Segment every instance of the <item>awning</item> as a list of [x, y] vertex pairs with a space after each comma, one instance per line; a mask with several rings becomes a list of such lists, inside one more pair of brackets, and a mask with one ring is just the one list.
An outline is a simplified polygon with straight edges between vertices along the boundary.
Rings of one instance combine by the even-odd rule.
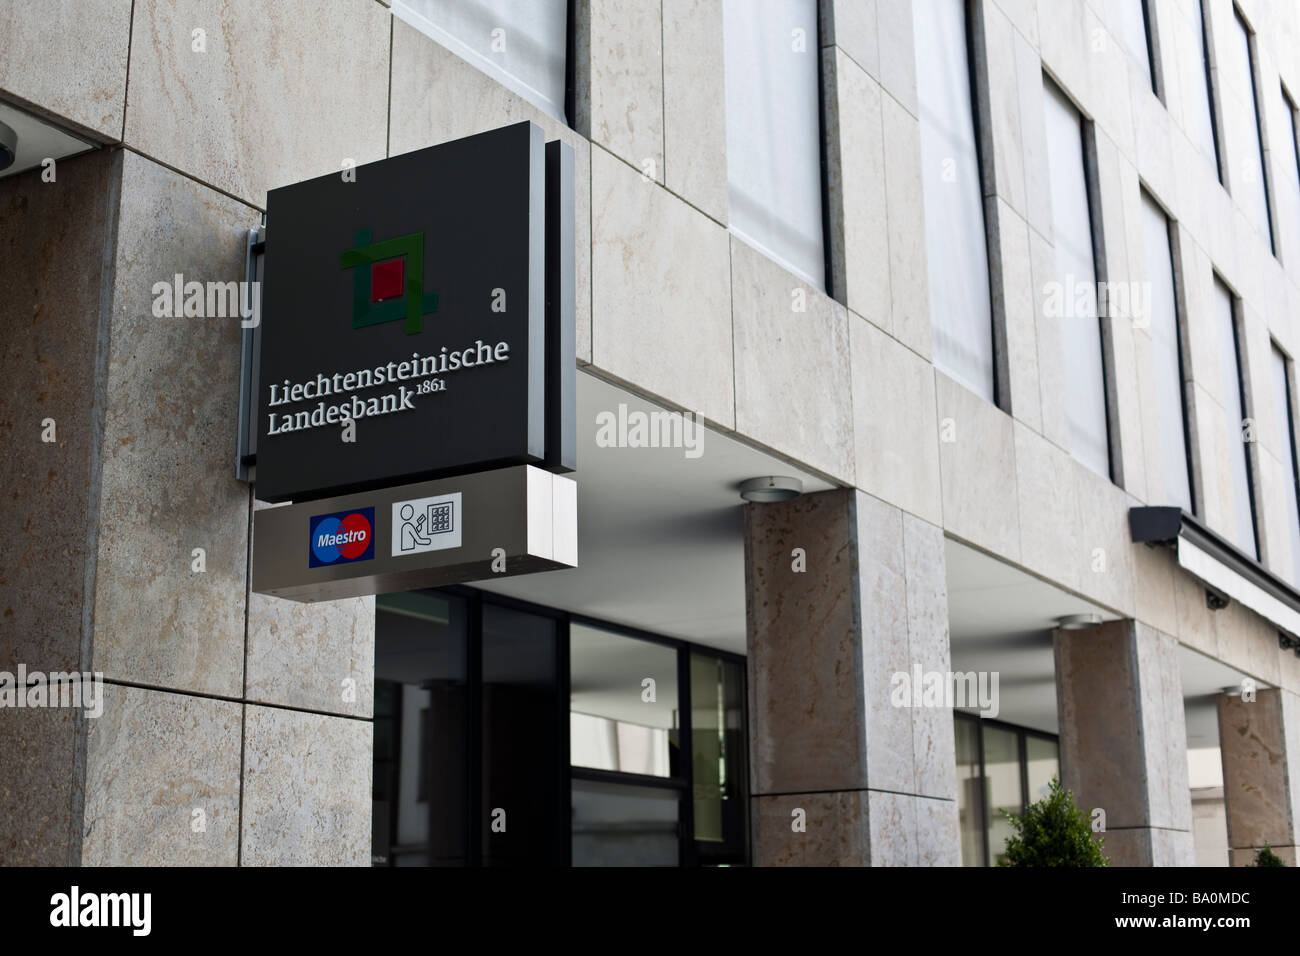
[[1177, 507], [1136, 507], [1129, 510], [1130, 529], [1133, 542], [1174, 547], [1179, 566], [1205, 584], [1212, 607], [1221, 607], [1234, 599], [1278, 627], [1281, 646], [1294, 648], [1300, 655], [1300, 591], [1206, 526], [1194, 516]]

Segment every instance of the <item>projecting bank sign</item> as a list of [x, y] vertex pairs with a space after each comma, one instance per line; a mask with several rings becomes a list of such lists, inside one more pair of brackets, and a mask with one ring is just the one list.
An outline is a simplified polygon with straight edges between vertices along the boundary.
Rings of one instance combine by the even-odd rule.
[[576, 566], [576, 483], [558, 474], [576, 468], [574, 317], [573, 155], [561, 142], [545, 143], [539, 126], [522, 123], [274, 190], [268, 196], [256, 381], [250, 385], [257, 422], [243, 427], [256, 436], [253, 477], [257, 499], [287, 505], [254, 512], [253, 590], [301, 601], [318, 601]]
[[[268, 197], [257, 408], [256, 489], [259, 500], [300, 500], [527, 463], [564, 471], [567, 457], [565, 374], [572, 378], [572, 355], [565, 362], [564, 291], [571, 300], [572, 236], [548, 235], [548, 213], [554, 223], [561, 210], [547, 207], [548, 163], [559, 164], [560, 144], [546, 145], [539, 126], [522, 123], [271, 191]], [[360, 560], [351, 542], [330, 563]]]

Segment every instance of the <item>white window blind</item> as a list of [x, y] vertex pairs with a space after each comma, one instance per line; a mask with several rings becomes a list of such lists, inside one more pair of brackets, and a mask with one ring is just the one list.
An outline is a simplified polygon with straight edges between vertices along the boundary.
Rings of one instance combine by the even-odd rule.
[[1233, 529], [1229, 537], [1237, 547], [1252, 557], [1258, 557], [1251, 493], [1251, 476], [1243, 430], [1244, 416], [1238, 346], [1232, 296], [1228, 289], [1216, 278], [1214, 284], [1214, 301], [1220, 369], [1220, 389], [1226, 424], [1225, 451], [1228, 456], [1232, 491]]
[[1262, 145], [1249, 29], [1234, 6], [1234, 15], [1228, 26], [1229, 36], [1225, 45], [1228, 75], [1233, 79], [1226, 87], [1224, 94], [1234, 106], [1224, 110], [1231, 117], [1236, 114], [1236, 127], [1230, 126], [1239, 138], [1235, 163], [1241, 171], [1232, 186], [1241, 186], [1237, 199], [1266, 243], [1273, 247], [1272, 226], [1268, 206], [1267, 184], [1263, 162]]
[[[1067, 411], [1070, 429], [1070, 451], [1078, 460], [1101, 475], [1110, 477], [1109, 447], [1102, 343], [1096, 305], [1096, 284], [1092, 225], [1088, 199], [1088, 184], [1084, 163], [1082, 120], [1080, 114], [1060, 89], [1044, 76], [1045, 130], [1048, 152], [1056, 274], [1063, 314], [1059, 317]], [[1081, 287], [1091, 287], [1091, 297], [1076, 294]]]
[[1284, 478], [1287, 513], [1287, 534], [1289, 539], [1291, 560], [1289, 577], [1293, 584], [1300, 586], [1300, 497], [1297, 486], [1296, 467], [1295, 423], [1292, 414], [1292, 401], [1287, 358], [1275, 345], [1272, 349], [1272, 367], [1276, 406], [1277, 433], [1274, 445], [1281, 459], [1280, 464]]
[[1161, 4], [1161, 9], [1179, 14], [1178, 27], [1185, 35], [1185, 47], [1195, 52], [1194, 62], [1184, 64], [1180, 75], [1183, 82], [1183, 92], [1186, 97], [1184, 119], [1188, 126], [1188, 134], [1197, 148], [1216, 171], [1216, 175], [1222, 180], [1215, 134], [1215, 121], [1210, 86], [1210, 77], [1205, 48], [1205, 33], [1202, 0], [1183, 0], [1183, 2]]
[[[1279, 219], [1289, 224], [1294, 243], [1300, 224], [1300, 144], [1297, 140], [1296, 119], [1296, 106], [1284, 87], [1280, 89], [1284, 119], [1283, 133], [1286, 139], [1279, 146], [1277, 154], [1279, 161], [1276, 167], [1280, 171], [1279, 208]], [[1284, 259], [1285, 264], [1293, 270], [1300, 266], [1300, 261]], [[1293, 245], [1291, 250], [1300, 254], [1300, 249]]]
[[1159, 434], [1146, 436], [1147, 440], [1161, 443], [1163, 485], [1151, 485], [1152, 498], [1163, 491], [1162, 499], [1153, 503], [1179, 506], [1189, 512], [1193, 511], [1185, 436], [1184, 387], [1180, 361], [1180, 337], [1169, 236], [1169, 222], [1163, 211], [1144, 190], [1142, 194], [1142, 221], [1147, 277], [1150, 286], [1149, 317], [1160, 427]]
[[731, 231], [819, 289], [826, 286], [822, 202], [818, 29], [816, 0], [723, 0], [728, 183]]
[[393, 13], [560, 121], [565, 121], [567, 18], [567, 0], [393, 0]]
[[1111, 5], [1111, 11], [1116, 15], [1120, 42], [1130, 61], [1146, 79], [1148, 86], [1154, 90], [1154, 85], [1148, 43], [1147, 4], [1142, 0], [1116, 0]]
[[966, 0], [936, 0], [927, 7], [926, 15], [914, 17], [915, 48], [929, 292], [933, 331], [933, 364], [990, 402], [994, 401], [994, 354], [983, 197], [971, 94], [966, 27]]

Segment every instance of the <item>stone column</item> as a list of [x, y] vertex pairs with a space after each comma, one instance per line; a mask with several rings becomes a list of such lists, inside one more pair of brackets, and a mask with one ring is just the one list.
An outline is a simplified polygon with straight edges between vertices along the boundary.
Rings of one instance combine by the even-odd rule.
[[1078, 631], [1055, 632], [1055, 661], [1063, 784], [1073, 792], [1077, 805], [1087, 812], [1100, 807], [1105, 813], [1105, 852], [1114, 866], [1188, 866], [1194, 864], [1191, 805], [1187, 766], [1185, 722], [1176, 639], [1129, 618]]
[[891, 704], [891, 680], [897, 672], [911, 675], [916, 662], [926, 671], [950, 670], [942, 531], [936, 527], [852, 488], [802, 496], [787, 502], [745, 506], [745, 530], [753, 852], [757, 865], [958, 865], [959, 859], [952, 713], [950, 707], [896, 707]]
[[[79, 672], [88, 668], [94, 550], [87, 536], [99, 504], [91, 490], [97, 473], [96, 402], [102, 373], [98, 345], [108, 318], [104, 304], [113, 279], [103, 253], [113, 236], [114, 194], [121, 166], [114, 154], [104, 151], [59, 162], [57, 184], [42, 181], [39, 169], [0, 180], [0, 297], [6, 303], [0, 329], [0, 429], [6, 452], [0, 459], [0, 547], [5, 555], [0, 581], [0, 673], [0, 684], [16, 679], [20, 668], [29, 673]], [[10, 771], [8, 782], [0, 786], [0, 866], [73, 865], [79, 862], [86, 719], [70, 709], [24, 709], [0, 708], [0, 750]]]
[[1297, 865], [1297, 823], [1300, 819], [1300, 697], [1282, 689], [1257, 690], [1255, 701], [1243, 701], [1239, 696], [1222, 695], [1217, 702], [1230, 861], [1233, 866], [1250, 865], [1257, 850], [1266, 844], [1289, 866]]
[[0, 541], [15, 558], [0, 581], [0, 671], [102, 674], [102, 715], [87, 717], [82, 709], [0, 709], [0, 748], [20, 769], [12, 784], [0, 788], [0, 864], [123, 865], [368, 864], [370, 860], [374, 599], [307, 606], [247, 594], [253, 491], [234, 477], [239, 387], [239, 318], [154, 309], [156, 284], [241, 281], [245, 238], [259, 211], [132, 151], [107, 148], [59, 163], [57, 182], [42, 182], [39, 169], [0, 182], [0, 290], [14, 309], [0, 333], [5, 388], [0, 393], [0, 423], [12, 442], [0, 471]]

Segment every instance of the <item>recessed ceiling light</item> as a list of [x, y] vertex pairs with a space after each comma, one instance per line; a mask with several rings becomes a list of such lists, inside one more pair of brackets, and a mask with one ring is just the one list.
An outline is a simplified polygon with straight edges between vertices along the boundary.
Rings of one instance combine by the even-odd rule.
[[802, 482], [799, 478], [776, 476], [766, 476], [749, 479], [743, 482], [740, 487], [740, 495], [744, 500], [752, 502], [774, 502], [787, 500], [799, 496], [802, 492]]
[[1058, 628], [1062, 630], [1080, 630], [1092, 627], [1101, 623], [1101, 615], [1094, 613], [1070, 614], [1059, 618], [1057, 622]]

